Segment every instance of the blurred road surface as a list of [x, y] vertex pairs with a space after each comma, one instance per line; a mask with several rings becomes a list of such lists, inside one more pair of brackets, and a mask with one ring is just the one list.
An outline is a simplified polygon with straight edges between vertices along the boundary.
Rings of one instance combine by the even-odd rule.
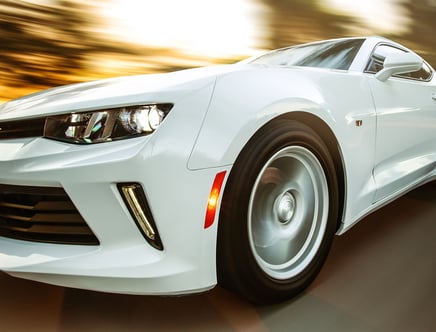
[[256, 307], [235, 295], [218, 287], [205, 294], [176, 298], [118, 295], [63, 288], [14, 278], [0, 272], [0, 331], [107, 331], [324, 331], [361, 331], [367, 332], [436, 331], [436, 184], [432, 183], [416, 190], [368, 217], [344, 235], [336, 238], [329, 258], [321, 273], [310, 288], [300, 296], [279, 305], [264, 307]]

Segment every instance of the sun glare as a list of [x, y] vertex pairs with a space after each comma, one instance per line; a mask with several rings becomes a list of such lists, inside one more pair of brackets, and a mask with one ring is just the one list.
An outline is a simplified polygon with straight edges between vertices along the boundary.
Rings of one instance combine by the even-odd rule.
[[214, 1], [194, 0], [161, 0], [157, 1], [125, 0], [109, 0], [101, 9], [101, 15], [107, 19], [107, 33], [122, 40], [150, 46], [175, 48], [179, 51], [187, 53], [198, 53], [202, 55], [225, 56], [247, 54], [251, 54], [256, 47], [258, 37], [256, 21], [260, 15], [259, 5], [255, 1], [245, 0], [218, 0]]

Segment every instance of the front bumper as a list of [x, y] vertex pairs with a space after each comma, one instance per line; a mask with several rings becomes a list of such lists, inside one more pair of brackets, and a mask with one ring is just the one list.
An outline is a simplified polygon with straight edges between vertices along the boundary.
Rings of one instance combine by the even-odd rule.
[[[216, 225], [205, 230], [203, 226], [207, 200], [216, 169], [191, 171], [186, 168], [186, 159], [158, 153], [152, 156], [153, 140], [149, 137], [93, 146], [73, 146], [40, 138], [19, 142], [1, 142], [1, 149], [5, 156], [13, 157], [12, 149], [16, 151], [14, 160], [0, 160], [0, 180], [1, 184], [60, 187], [64, 189], [90, 228], [99, 240], [100, 245], [91, 246], [42, 243], [0, 238], [0, 269], [12, 275], [60, 285], [113, 292], [155, 294], [178, 294], [204, 290], [212, 287], [216, 283], [215, 258]], [[161, 251], [155, 249], [147, 243], [132, 218], [117, 188], [119, 182], [138, 182], [143, 186], [165, 249]], [[17, 148], [40, 152], [32, 156], [29, 152], [22, 158], [17, 157]]]
[[[59, 142], [41, 138], [29, 138], [0, 141], [0, 183], [6, 185], [62, 188], [66, 193], [99, 241], [99, 245], [75, 245], [34, 242], [0, 237], [0, 269], [15, 276], [65, 286], [112, 292], [143, 294], [179, 294], [197, 292], [209, 289], [216, 284], [216, 244], [217, 222], [205, 230], [204, 220], [212, 183], [217, 173], [230, 170], [230, 165], [193, 171], [188, 169], [188, 161], [203, 120], [197, 109], [207, 109], [212, 87], [199, 92], [201, 97], [194, 95], [178, 103], [183, 110], [174, 109], [165, 122], [154, 135], [108, 143], [83, 146]], [[135, 223], [118, 190], [117, 183], [138, 182], [143, 188], [163, 245], [164, 251], [156, 250], [146, 241]]]

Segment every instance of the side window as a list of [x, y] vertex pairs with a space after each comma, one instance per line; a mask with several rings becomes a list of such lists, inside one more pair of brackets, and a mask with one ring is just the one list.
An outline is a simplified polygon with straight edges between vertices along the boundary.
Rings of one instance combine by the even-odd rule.
[[[406, 52], [406, 51], [389, 45], [381, 44], [376, 47], [369, 61], [365, 72], [370, 73], [376, 73], [383, 68], [383, 64], [385, 59], [388, 54]], [[432, 72], [429, 66], [424, 62], [420, 70], [413, 72], [396, 75], [394, 77], [398, 77], [423, 81], [428, 81], [432, 76]]]
[[381, 44], [383, 45], [378, 45], [375, 49], [371, 57], [365, 72], [372, 73], [376, 73], [383, 69], [384, 60], [388, 54], [399, 53], [405, 52], [403, 50], [386, 45]]
[[424, 62], [422, 68], [418, 71], [411, 73], [410, 72], [410, 77], [419, 80], [421, 80], [425, 81], [430, 80], [430, 79], [432, 76], [432, 72], [429, 66]]

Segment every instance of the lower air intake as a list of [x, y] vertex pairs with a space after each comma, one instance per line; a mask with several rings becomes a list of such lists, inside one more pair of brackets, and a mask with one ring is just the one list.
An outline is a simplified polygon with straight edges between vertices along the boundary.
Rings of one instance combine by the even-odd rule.
[[40, 242], [64, 244], [93, 245], [98, 245], [99, 242], [70, 199], [62, 188], [20, 186], [4, 185], [0, 184], [0, 236], [16, 239]]

